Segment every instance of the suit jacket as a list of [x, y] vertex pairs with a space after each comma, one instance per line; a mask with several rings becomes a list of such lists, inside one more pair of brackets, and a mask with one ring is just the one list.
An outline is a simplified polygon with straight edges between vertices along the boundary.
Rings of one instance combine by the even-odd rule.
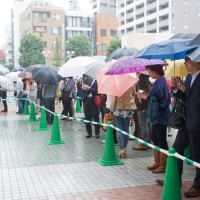
[[174, 96], [181, 99], [185, 101], [186, 107], [186, 129], [189, 131], [200, 131], [200, 74], [198, 74], [191, 87], [190, 86], [191, 81], [192, 77], [191, 74], [189, 74], [186, 79], [185, 84], [185, 92], [183, 93], [182, 91], [178, 90], [177, 93], [174, 94]]

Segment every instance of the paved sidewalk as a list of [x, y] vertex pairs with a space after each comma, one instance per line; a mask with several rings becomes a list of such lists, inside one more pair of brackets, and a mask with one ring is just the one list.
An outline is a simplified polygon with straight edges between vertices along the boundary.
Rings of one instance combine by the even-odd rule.
[[[124, 165], [103, 167], [96, 162], [96, 158], [102, 158], [103, 154], [104, 146], [101, 142], [105, 137], [105, 133], [101, 131], [101, 138], [97, 139], [93, 137], [89, 139], [85, 138], [86, 133], [84, 124], [74, 121], [69, 122], [60, 120], [59, 122], [61, 134], [61, 138], [65, 141], [65, 144], [55, 145], [48, 145], [47, 142], [51, 137], [52, 129], [45, 131], [36, 131], [39, 126], [39, 121], [35, 122], [28, 122], [29, 115], [17, 115], [15, 103], [8, 103], [9, 113], [0, 113], [0, 165], [1, 169], [0, 174], [0, 200], [10, 200], [14, 199], [18, 200], [33, 199], [37, 200], [58, 199], [74, 199], [78, 200], [95, 199], [104, 200], [108, 199], [123, 200], [147, 200], [161, 199], [162, 188], [154, 183], [157, 178], [163, 178], [165, 174], [154, 174], [146, 170], [146, 166], [153, 162], [152, 154], [152, 150], [144, 151], [138, 151], [132, 150], [132, 146], [137, 142], [129, 140], [127, 155], [127, 159], [124, 159]], [[185, 191], [190, 187], [196, 169], [192, 166], [185, 164], [183, 179], [184, 180], [182, 190]], [[61, 110], [61, 102], [55, 107], [58, 114]], [[76, 117], [80, 118], [84, 116], [82, 113], [76, 113]], [[168, 140], [172, 145], [175, 134]], [[116, 146], [116, 153], [120, 149]]]

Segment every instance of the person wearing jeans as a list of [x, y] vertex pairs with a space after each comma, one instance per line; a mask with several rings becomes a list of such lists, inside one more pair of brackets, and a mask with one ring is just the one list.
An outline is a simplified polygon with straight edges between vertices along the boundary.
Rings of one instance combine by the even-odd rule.
[[[130, 120], [136, 108], [135, 101], [135, 88], [136, 87], [132, 86], [121, 96], [120, 97], [116, 97], [115, 101], [115, 105], [113, 113], [115, 117], [115, 126], [125, 132], [129, 133], [129, 130]], [[119, 157], [124, 158], [125, 158], [126, 154], [126, 145], [127, 147], [129, 137], [125, 135], [119, 131], [117, 131], [117, 139], [119, 146], [120, 150], [118, 154]]]

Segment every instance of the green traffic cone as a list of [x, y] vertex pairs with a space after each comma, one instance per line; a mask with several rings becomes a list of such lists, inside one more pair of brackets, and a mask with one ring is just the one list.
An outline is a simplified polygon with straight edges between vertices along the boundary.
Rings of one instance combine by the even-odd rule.
[[[180, 183], [178, 171], [177, 162], [177, 158], [173, 156], [168, 156], [167, 160], [167, 164], [166, 169], [164, 183], [162, 193], [162, 200], [181, 200], [182, 198], [181, 194]], [[169, 151], [170, 154], [174, 154], [175, 153], [175, 149], [174, 148], [170, 148]]]
[[25, 99], [24, 110], [23, 114], [25, 115], [29, 115], [28, 101], [29, 100]]
[[80, 105], [80, 101], [79, 97], [77, 98], [76, 99], [76, 113], [81, 113], [82, 111]]
[[[121, 165], [125, 163], [123, 162], [116, 157], [114, 142], [113, 135], [113, 129], [111, 127], [107, 126], [106, 131], [106, 135], [104, 149], [104, 154], [102, 159], [97, 159], [97, 161], [100, 165], [104, 166]], [[113, 124], [110, 122], [108, 122], [108, 125]]]
[[42, 107], [41, 111], [40, 124], [38, 129], [36, 130], [41, 131], [48, 130], [49, 128], [47, 126], [46, 117], [46, 113], [44, 107]]
[[53, 124], [53, 128], [52, 131], [51, 140], [48, 141], [48, 144], [63, 144], [66, 143], [62, 140], [61, 139], [60, 134], [60, 130], [58, 116], [56, 113], [54, 116]]
[[31, 107], [29, 120], [30, 122], [37, 121], [35, 112], [35, 108], [34, 103], [31, 103]]

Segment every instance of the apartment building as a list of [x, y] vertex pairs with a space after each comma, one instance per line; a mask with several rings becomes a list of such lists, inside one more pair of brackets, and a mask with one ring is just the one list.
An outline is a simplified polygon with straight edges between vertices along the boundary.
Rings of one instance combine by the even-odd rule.
[[106, 55], [106, 51], [108, 46], [109, 46], [110, 42], [113, 38], [117, 36], [117, 31], [118, 27], [116, 15], [116, 0], [91, 0], [90, 2], [92, 5], [93, 10], [94, 14], [93, 35], [93, 42], [94, 54], [97, 55]]
[[121, 36], [125, 35], [131, 32], [150, 33], [159, 33], [168, 32], [176, 34], [177, 33], [185, 33], [189, 32], [192, 33], [196, 33], [200, 32], [200, 0], [192, 0], [194, 1], [186, 0], [179, 1], [171, 0], [117, 0], [117, 15], [119, 28], [118, 29]]
[[[37, 36], [38, 36], [43, 40], [44, 44], [44, 50], [48, 65], [49, 64], [53, 64], [55, 48], [56, 46], [56, 42], [60, 43], [59, 44], [60, 50], [60, 55], [63, 55], [64, 50], [65, 36], [65, 29], [64, 25], [65, 15], [63, 8], [59, 7], [52, 6], [50, 3], [42, 1], [32, 1], [20, 15], [19, 17], [19, 21], [20, 39], [26, 35], [30, 33], [32, 33]], [[62, 63], [64, 62], [64, 58], [63, 57]]]

